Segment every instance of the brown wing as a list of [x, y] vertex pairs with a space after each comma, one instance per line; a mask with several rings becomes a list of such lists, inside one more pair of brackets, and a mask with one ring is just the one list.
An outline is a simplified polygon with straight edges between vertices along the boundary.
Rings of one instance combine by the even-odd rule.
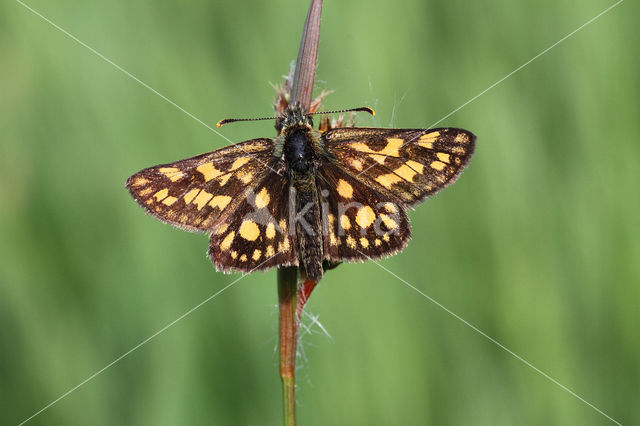
[[323, 133], [322, 137], [327, 151], [337, 159], [343, 167], [367, 185], [389, 198], [399, 198], [407, 205], [412, 206], [454, 182], [469, 162], [474, 150], [476, 137], [470, 132], [460, 129], [451, 128], [429, 129], [338, 128]]
[[226, 271], [237, 270], [245, 272], [256, 270], [262, 270], [281, 265], [297, 265], [296, 236], [288, 227], [289, 221], [289, 180], [272, 172], [245, 195], [232, 213], [228, 215], [227, 221], [211, 234], [208, 254], [218, 270]]
[[271, 139], [254, 139], [173, 163], [150, 167], [135, 174], [128, 179], [126, 185], [132, 196], [147, 212], [163, 221], [190, 231], [212, 231], [243, 201], [245, 191], [250, 190], [256, 186], [265, 175], [276, 174], [279, 159], [272, 157], [273, 143]]
[[323, 223], [323, 240], [324, 258], [334, 261], [363, 261], [369, 258], [378, 258], [391, 255], [401, 250], [407, 245], [410, 238], [410, 228], [404, 205], [398, 197], [385, 195], [337, 164], [327, 163], [318, 172], [317, 184], [320, 195]]
[[209, 256], [218, 270], [227, 271], [235, 270], [247, 272], [257, 269], [264, 269], [283, 264], [297, 264], [294, 236], [288, 234], [286, 221], [288, 212], [287, 198], [289, 185], [282, 160], [272, 156], [274, 147], [271, 139], [255, 139], [177, 162], [144, 169], [129, 178], [126, 185], [134, 198], [149, 213], [164, 221], [188, 230], [210, 232]]

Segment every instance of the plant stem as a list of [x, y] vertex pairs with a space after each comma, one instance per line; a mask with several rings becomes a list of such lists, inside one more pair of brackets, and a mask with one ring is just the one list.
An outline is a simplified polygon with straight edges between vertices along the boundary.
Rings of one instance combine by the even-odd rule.
[[293, 80], [292, 92], [291, 97], [292, 103], [299, 102], [308, 112], [311, 102], [312, 94], [315, 78], [315, 74], [317, 62], [317, 54], [319, 41], [320, 25], [320, 21], [322, 6], [322, 0], [312, 0], [304, 26]]
[[279, 267], [277, 276], [278, 280], [279, 317], [280, 343], [280, 373], [283, 389], [284, 426], [295, 426], [296, 422], [295, 411], [295, 367], [297, 344], [297, 329], [298, 321], [296, 312], [297, 310], [297, 292], [298, 268], [294, 266], [292, 267]]

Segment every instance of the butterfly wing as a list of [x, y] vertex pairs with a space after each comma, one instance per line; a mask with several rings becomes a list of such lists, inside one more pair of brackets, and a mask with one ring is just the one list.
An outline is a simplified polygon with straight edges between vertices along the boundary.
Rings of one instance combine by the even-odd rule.
[[273, 156], [274, 145], [272, 139], [254, 139], [174, 163], [156, 166], [142, 170], [129, 178], [126, 185], [133, 197], [150, 214], [166, 222], [191, 231], [210, 232], [209, 256], [218, 270], [226, 271], [237, 270], [246, 272], [258, 269], [265, 269], [282, 264], [297, 264], [294, 238], [286, 230], [288, 182], [282, 160]]
[[344, 128], [336, 128], [323, 133], [322, 138], [329, 155], [334, 157], [339, 164], [364, 183], [390, 199], [400, 199], [407, 205], [412, 206], [454, 182], [469, 162], [474, 150], [476, 137], [470, 132], [457, 128], [421, 129]]
[[323, 223], [323, 240], [324, 258], [333, 261], [363, 261], [369, 258], [378, 258], [391, 255], [401, 250], [408, 244], [410, 237], [410, 227], [403, 202], [396, 196], [387, 196], [364, 182], [339, 164], [326, 164], [318, 173], [317, 185], [320, 195]]
[[155, 166], [143, 170], [131, 176], [127, 181], [126, 186], [135, 200], [150, 214], [163, 221], [190, 231], [213, 231], [236, 209], [243, 199], [245, 192], [255, 187], [265, 175], [272, 174], [277, 176], [278, 159], [271, 156], [274, 148], [272, 139], [254, 139], [173, 163]]
[[235, 270], [246, 272], [257, 270], [263, 270], [276, 266], [298, 264], [295, 233], [289, 227], [289, 180], [275, 173], [270, 173], [251, 190], [246, 192], [243, 198], [224, 224], [211, 234], [208, 253], [218, 270], [226, 271]]

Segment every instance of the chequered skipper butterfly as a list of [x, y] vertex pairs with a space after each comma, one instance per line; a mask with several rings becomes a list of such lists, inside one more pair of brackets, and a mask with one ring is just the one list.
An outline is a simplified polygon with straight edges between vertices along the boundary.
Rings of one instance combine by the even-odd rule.
[[133, 197], [147, 212], [163, 221], [190, 231], [206, 232], [210, 235], [209, 256], [219, 271], [252, 271], [287, 265], [300, 265], [309, 278], [319, 282], [323, 273], [322, 262], [359, 261], [391, 255], [405, 248], [410, 238], [410, 227], [405, 210], [454, 182], [469, 162], [474, 150], [476, 136], [466, 130], [451, 128], [425, 129], [337, 128], [321, 132], [313, 129], [311, 115], [295, 104], [288, 107], [277, 120], [278, 135], [275, 139], [263, 138], [250, 140], [177, 162], [150, 167], [131, 176], [126, 184]]

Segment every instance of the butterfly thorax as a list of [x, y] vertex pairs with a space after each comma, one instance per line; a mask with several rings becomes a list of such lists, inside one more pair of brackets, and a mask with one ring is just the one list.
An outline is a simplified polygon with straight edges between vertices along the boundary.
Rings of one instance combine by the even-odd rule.
[[276, 140], [276, 146], [282, 143], [282, 148], [288, 172], [295, 174], [303, 174], [311, 170], [315, 159], [314, 150], [315, 142], [318, 138], [313, 128], [313, 124], [310, 116], [305, 114], [303, 109], [297, 105], [287, 107], [282, 117], [278, 119], [277, 127], [279, 130], [279, 136]]
[[301, 128], [293, 131], [285, 138], [284, 151], [285, 162], [290, 173], [297, 175], [303, 175], [309, 172], [313, 172], [314, 153], [311, 142], [311, 135], [308, 129]]

